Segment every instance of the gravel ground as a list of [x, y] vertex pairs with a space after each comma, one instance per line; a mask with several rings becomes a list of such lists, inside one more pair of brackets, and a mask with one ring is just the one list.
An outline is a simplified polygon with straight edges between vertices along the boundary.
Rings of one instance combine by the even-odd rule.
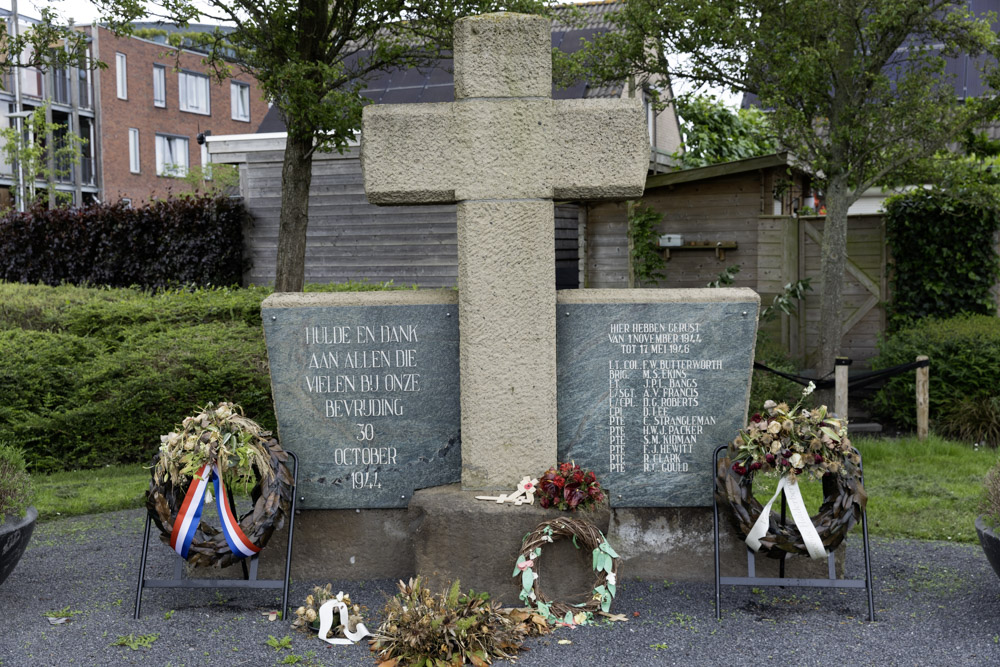
[[[723, 620], [715, 621], [712, 585], [628, 580], [622, 581], [613, 611], [627, 615], [628, 622], [562, 630], [528, 642], [519, 665], [754, 665], [767, 662], [803, 665], [979, 665], [1000, 663], [1000, 584], [978, 546], [935, 542], [874, 540], [872, 546], [877, 621], [869, 624], [864, 590], [729, 588], [723, 590]], [[366, 646], [332, 647], [290, 630], [285, 622], [270, 622], [262, 614], [280, 603], [273, 591], [146, 590], [141, 621], [132, 620], [141, 539], [142, 511], [136, 510], [60, 520], [38, 526], [22, 562], [0, 589], [0, 665], [152, 665], [374, 665]], [[378, 611], [395, 586], [391, 580], [332, 583], [369, 608], [368, 628], [378, 627]], [[169, 577], [174, 554], [157, 541], [151, 546], [148, 577]], [[858, 578], [864, 572], [859, 540], [848, 545], [847, 575]], [[148, 647], [115, 646], [114, 641], [127, 636], [156, 636]], [[73, 614], [71, 623], [50, 626], [44, 612], [66, 609]], [[295, 581], [290, 596], [297, 605], [313, 585], [326, 582]], [[291, 635], [291, 649], [275, 650], [264, 644], [270, 635], [279, 638]]]

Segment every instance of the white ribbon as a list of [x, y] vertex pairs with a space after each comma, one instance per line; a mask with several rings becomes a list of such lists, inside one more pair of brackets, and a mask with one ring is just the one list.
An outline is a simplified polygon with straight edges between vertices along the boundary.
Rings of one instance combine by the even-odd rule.
[[767, 532], [769, 528], [771, 506], [783, 491], [794, 522], [799, 529], [800, 534], [811, 558], [819, 559], [824, 558], [828, 555], [816, 530], [810, 518], [800, 493], [797, 483], [784, 476], [779, 481], [775, 494], [763, 508], [757, 520], [745, 539], [746, 544], [757, 553], [762, 545], [760, 540]]
[[[359, 622], [354, 632], [349, 630], [349, 612], [346, 604], [340, 599], [333, 599], [324, 603], [319, 610], [320, 625], [319, 630], [319, 638], [327, 643], [335, 645], [352, 645], [370, 634], [364, 624]], [[334, 609], [339, 609], [340, 623], [343, 627], [345, 638], [333, 637], [327, 639], [327, 635], [333, 626]]]

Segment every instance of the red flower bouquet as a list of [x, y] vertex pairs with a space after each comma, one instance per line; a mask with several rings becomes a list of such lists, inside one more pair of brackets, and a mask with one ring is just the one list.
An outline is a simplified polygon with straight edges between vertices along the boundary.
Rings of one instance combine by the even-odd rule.
[[539, 481], [536, 493], [542, 508], [553, 508], [566, 511], [591, 508], [602, 502], [605, 496], [593, 471], [585, 471], [574, 463], [561, 463], [545, 472]]

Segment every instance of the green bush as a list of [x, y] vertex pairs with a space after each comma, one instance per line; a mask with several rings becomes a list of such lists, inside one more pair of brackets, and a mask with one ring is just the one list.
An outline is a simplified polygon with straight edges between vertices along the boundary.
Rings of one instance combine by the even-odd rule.
[[892, 299], [889, 308], [890, 328], [894, 330], [925, 317], [947, 318], [962, 313], [995, 314], [996, 308], [991, 289], [1000, 273], [1000, 261], [994, 249], [993, 236], [1000, 227], [1000, 207], [995, 188], [968, 185], [955, 189], [919, 189], [890, 198], [885, 204], [887, 241], [892, 255], [891, 289]]
[[[946, 319], [927, 319], [913, 326], [892, 333], [879, 343], [879, 355], [872, 360], [872, 369], [877, 370], [911, 362], [919, 355], [926, 355], [930, 358], [929, 379], [929, 399], [930, 417], [936, 429], [949, 430], [948, 423], [955, 423], [955, 416], [968, 422], [986, 417], [981, 426], [988, 426], [989, 412], [962, 410], [962, 401], [985, 403], [1000, 394], [1000, 318], [982, 315], [965, 315]], [[871, 408], [874, 415], [905, 429], [916, 429], [915, 394], [915, 372], [907, 372], [890, 379], [874, 397]], [[964, 426], [968, 438], [970, 423]]]
[[[801, 385], [769, 372], [760, 370], [753, 370], [752, 375], [748, 417], [762, 411], [765, 400], [783, 401], [792, 406], [801, 396]], [[781, 346], [774, 342], [762, 331], [758, 336], [755, 351], [755, 360], [775, 370], [796, 374], [800, 371]]]
[[23, 451], [0, 440], [0, 524], [4, 523], [7, 516], [23, 518], [27, 509], [31, 505], [33, 497], [33, 490], [30, 478], [26, 470], [26, 463]]
[[[159, 436], [207, 402], [231, 401], [242, 405], [248, 416], [272, 431], [275, 427], [265, 346], [260, 319], [260, 303], [270, 292], [270, 288], [173, 290], [155, 293], [134, 289], [101, 289], [64, 286], [53, 287], [0, 283], [0, 436], [21, 444], [33, 470], [45, 472], [134, 462], [147, 463], [160, 446]], [[353, 283], [309, 288], [313, 291], [330, 291], [392, 289], [391, 285]]]
[[[194, 410], [210, 401], [232, 400], [242, 405], [248, 414], [270, 430], [275, 426], [262, 331], [242, 323], [212, 322], [162, 331], [154, 324], [134, 328], [119, 348], [98, 355], [86, 344], [62, 345], [82, 340], [71, 335], [16, 332], [5, 332], [0, 341], [0, 355], [24, 353], [38, 346], [44, 354], [37, 363], [29, 362], [14, 370], [26, 381], [16, 383], [28, 391], [0, 414], [0, 430], [22, 443], [35, 470], [46, 471], [92, 467], [121, 462], [147, 462], [159, 447], [159, 436]], [[50, 372], [37, 382], [28, 379], [57, 356], [56, 350], [64, 351]]]

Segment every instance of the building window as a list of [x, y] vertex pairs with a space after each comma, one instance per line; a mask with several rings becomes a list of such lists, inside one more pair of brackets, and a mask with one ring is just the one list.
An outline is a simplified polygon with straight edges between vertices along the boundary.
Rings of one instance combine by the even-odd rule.
[[153, 70], [153, 84], [154, 106], [161, 107], [166, 107], [166, 90], [165, 67], [161, 65], [154, 65]]
[[116, 70], [117, 92], [117, 97], [120, 99], [127, 99], [127, 72], [126, 55], [121, 53], [116, 53]]
[[133, 173], [140, 173], [139, 133], [139, 130], [135, 128], [129, 128], [129, 157], [130, 171]]
[[250, 111], [249, 107], [250, 97], [250, 88], [248, 84], [235, 82], [231, 82], [231, 116], [233, 120], [248, 122], [250, 121]]
[[209, 76], [183, 71], [178, 74], [179, 86], [179, 106], [182, 111], [207, 115], [210, 115], [209, 88]]
[[184, 137], [156, 134], [156, 172], [158, 176], [182, 177], [186, 175], [188, 170], [188, 139]]

